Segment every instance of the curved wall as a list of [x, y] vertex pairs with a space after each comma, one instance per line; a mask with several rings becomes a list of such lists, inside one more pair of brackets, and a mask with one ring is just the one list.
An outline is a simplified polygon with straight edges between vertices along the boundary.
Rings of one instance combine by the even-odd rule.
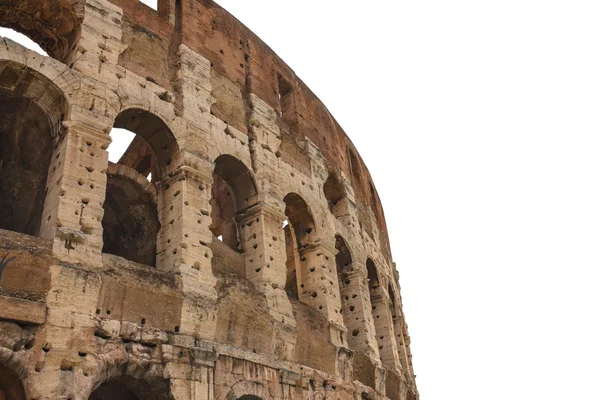
[[[209, 0], [159, 0], [158, 12], [134, 0], [50, 0], [25, 2], [1, 1], [0, 24], [25, 33], [48, 50], [51, 57], [42, 57], [6, 39], [0, 49], [0, 99], [29, 102], [49, 124], [16, 123], [26, 117], [6, 118], [2, 135], [15, 149], [2, 155], [1, 165], [14, 165], [14, 154], [20, 154], [18, 174], [0, 175], [0, 193], [15, 193], [34, 182], [45, 182], [46, 190], [36, 201], [42, 217], [37, 230], [0, 231], [0, 257], [9, 251], [16, 256], [0, 279], [0, 364], [20, 378], [27, 398], [108, 398], [120, 395], [130, 398], [139, 390], [151, 397], [180, 399], [297, 398], [312, 396], [328, 398], [417, 399], [409, 339], [401, 302], [397, 271], [391, 258], [383, 211], [369, 173], [355, 148], [322, 103], [264, 43], [225, 10]], [[137, 135], [117, 165], [107, 162], [111, 128], [126, 128]], [[50, 165], [42, 171], [28, 167], [23, 136], [50, 152]], [[24, 202], [16, 195], [2, 196], [7, 210]]]

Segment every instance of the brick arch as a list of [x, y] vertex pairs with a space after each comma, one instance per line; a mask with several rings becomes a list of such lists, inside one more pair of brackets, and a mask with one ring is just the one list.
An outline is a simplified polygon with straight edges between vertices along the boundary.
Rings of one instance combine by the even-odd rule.
[[0, 3], [0, 26], [12, 29], [27, 36], [43, 48], [51, 57], [68, 64], [76, 50], [77, 45], [81, 32], [81, 20], [71, 1], [67, 0], [5, 0]]
[[249, 381], [242, 381], [235, 384], [228, 393], [222, 400], [239, 400], [243, 399], [254, 400], [256, 399], [261, 400], [272, 400], [272, 396], [271, 396], [267, 387], [260, 383]]

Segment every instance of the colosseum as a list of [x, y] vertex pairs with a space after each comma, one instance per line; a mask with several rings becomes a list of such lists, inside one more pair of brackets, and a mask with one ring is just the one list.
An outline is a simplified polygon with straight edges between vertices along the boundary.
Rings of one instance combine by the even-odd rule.
[[[143, 400], [418, 399], [396, 267], [392, 260], [381, 201], [359, 153], [323, 104], [269, 47], [234, 17], [211, 0], [159, 0], [156, 10], [136, 0], [0, 0], [0, 25], [28, 36], [48, 53], [45, 57], [3, 37], [0, 47], [0, 255], [0, 391], [0, 399]], [[113, 127], [129, 130], [137, 135], [116, 164], [109, 161], [108, 152]]]

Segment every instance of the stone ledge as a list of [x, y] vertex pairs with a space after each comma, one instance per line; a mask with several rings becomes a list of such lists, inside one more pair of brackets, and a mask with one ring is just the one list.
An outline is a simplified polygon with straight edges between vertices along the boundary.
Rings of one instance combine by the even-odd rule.
[[21, 323], [38, 325], [44, 323], [46, 318], [46, 304], [12, 297], [0, 296], [0, 320], [9, 320]]

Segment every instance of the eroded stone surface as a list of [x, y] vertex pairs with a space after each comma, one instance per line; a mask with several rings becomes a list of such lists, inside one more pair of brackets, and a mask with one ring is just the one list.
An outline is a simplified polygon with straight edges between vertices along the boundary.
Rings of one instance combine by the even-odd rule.
[[[368, 172], [356, 150], [322, 103], [262, 41], [219, 6], [208, 0], [183, 1], [159, 0], [157, 12], [135, 0], [0, 0], [0, 23], [30, 36], [49, 52], [50, 57], [40, 56], [7, 39], [0, 40], [0, 110], [0, 243], [0, 257], [9, 252], [16, 257], [6, 268], [0, 280], [0, 399], [168, 399], [185, 400], [296, 399], [417, 399], [408, 332], [402, 308], [397, 273], [390, 254], [382, 207]], [[107, 151], [112, 127], [125, 128], [138, 134], [117, 165], [109, 164]]]

